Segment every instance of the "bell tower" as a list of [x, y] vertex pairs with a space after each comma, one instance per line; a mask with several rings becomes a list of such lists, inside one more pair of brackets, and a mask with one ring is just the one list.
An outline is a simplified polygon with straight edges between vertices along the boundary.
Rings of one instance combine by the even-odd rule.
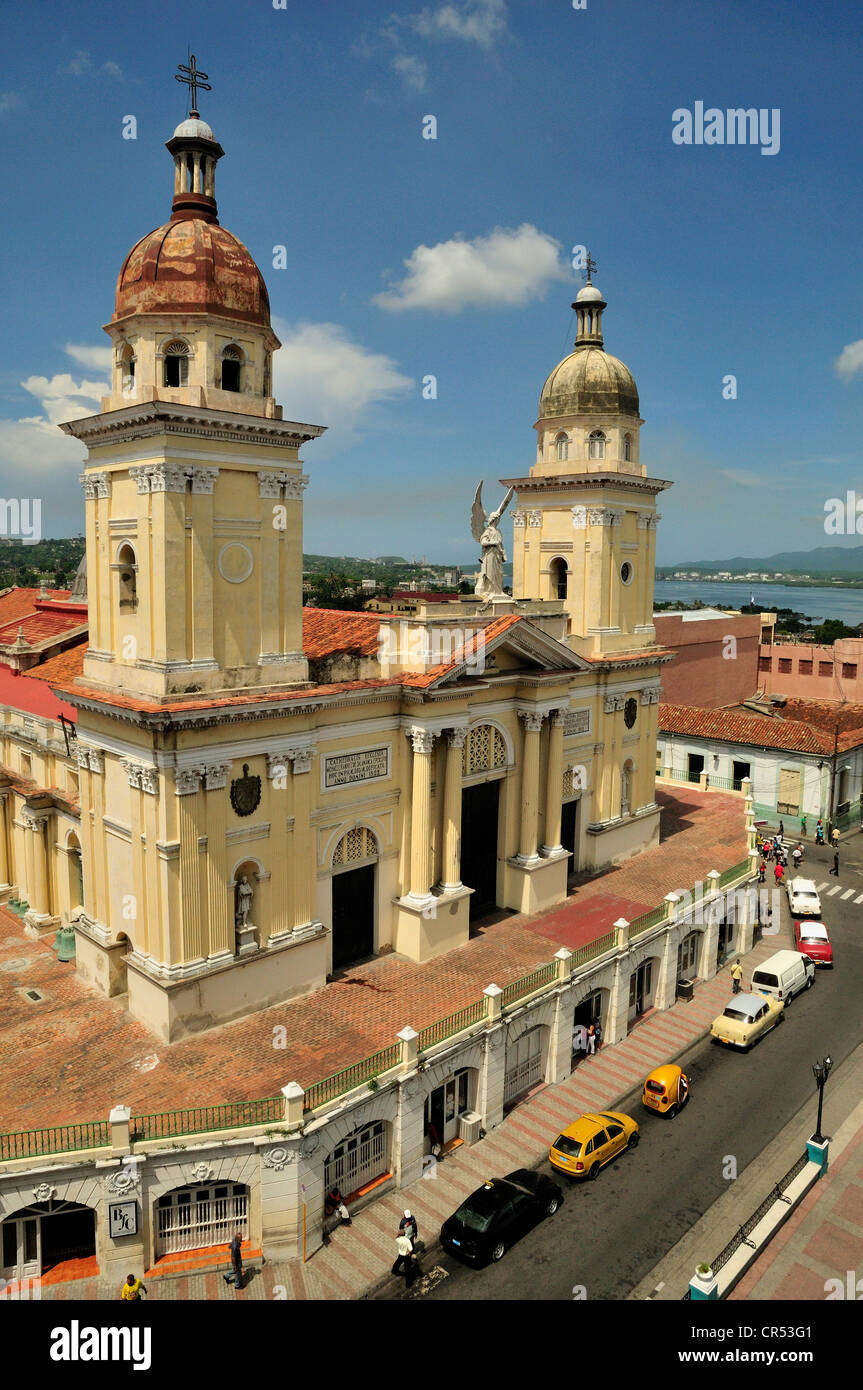
[[517, 499], [514, 515], [514, 596], [524, 599], [563, 600], [567, 616], [570, 646], [582, 655], [595, 657], [640, 650], [656, 643], [652, 620], [657, 513], [656, 496], [670, 484], [649, 477], [639, 461], [640, 401], [634, 379], [624, 363], [604, 350], [603, 317], [607, 304], [590, 277], [596, 265], [588, 263], [588, 281], [572, 305], [578, 324], [574, 350], [548, 375], [540, 399], [535, 461], [526, 477], [501, 480], [515, 486]]
[[61, 426], [89, 449], [84, 474], [90, 638], [82, 683], [145, 698], [303, 683], [309, 675], [302, 649], [302, 495], [306, 482], [298, 448], [323, 434], [323, 427], [286, 421], [272, 395], [272, 357], [280, 345], [271, 327], [269, 301], [262, 275], [245, 245], [219, 224], [215, 188], [216, 166], [224, 151], [197, 110], [197, 87], [209, 90], [193, 59], [180, 78], [192, 88], [192, 110], [167, 143], [174, 164], [171, 218], [132, 247], [118, 276], [114, 313], [105, 328], [113, 347], [112, 385], [99, 414]]

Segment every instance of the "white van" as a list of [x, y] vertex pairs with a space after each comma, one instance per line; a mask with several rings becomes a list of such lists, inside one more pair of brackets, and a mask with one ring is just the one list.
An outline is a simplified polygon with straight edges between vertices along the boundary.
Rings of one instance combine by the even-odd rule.
[[752, 990], [784, 1002], [786, 1006], [796, 994], [812, 986], [815, 976], [815, 965], [805, 954], [791, 950], [781, 950], [766, 960], [752, 972]]

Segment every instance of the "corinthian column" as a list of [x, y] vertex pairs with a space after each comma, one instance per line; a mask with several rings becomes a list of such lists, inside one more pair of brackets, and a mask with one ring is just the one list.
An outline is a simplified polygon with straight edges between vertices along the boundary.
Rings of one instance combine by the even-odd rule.
[[560, 842], [561, 834], [563, 726], [564, 716], [562, 711], [557, 710], [552, 713], [550, 720], [547, 774], [545, 818], [543, 853], [550, 854], [563, 848]]
[[539, 755], [540, 732], [544, 714], [535, 710], [518, 710], [524, 729], [522, 763], [522, 807], [520, 845], [518, 860], [522, 863], [535, 863], [538, 858], [538, 811], [540, 762]]
[[463, 750], [467, 733], [465, 727], [447, 730], [447, 744], [444, 801], [444, 832], [442, 885], [445, 891], [452, 891], [461, 887], [460, 858]]
[[48, 871], [45, 829], [47, 815], [34, 813], [25, 809], [22, 813], [22, 820], [31, 833], [31, 853], [32, 877], [27, 886], [27, 898], [31, 912], [37, 917], [44, 917], [50, 914], [48, 879]]
[[431, 772], [431, 757], [435, 735], [426, 729], [416, 728], [409, 731], [413, 749], [410, 895], [415, 898], [428, 898], [431, 890], [431, 843], [430, 828]]
[[7, 843], [7, 824], [6, 805], [9, 793], [0, 791], [0, 889], [9, 886], [10, 881], [9, 876], [10, 870]]

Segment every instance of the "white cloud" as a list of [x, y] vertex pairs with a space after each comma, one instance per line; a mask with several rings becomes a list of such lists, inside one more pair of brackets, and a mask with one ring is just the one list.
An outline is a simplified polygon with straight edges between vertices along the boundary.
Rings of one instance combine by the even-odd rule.
[[22, 423], [45, 424], [56, 425], [71, 419], [82, 418], [99, 411], [101, 397], [108, 394], [109, 388], [107, 382], [83, 380], [77, 383], [69, 373], [60, 373], [49, 379], [43, 376], [31, 376], [20, 384], [39, 400], [44, 415], [36, 417], [24, 417]]
[[568, 278], [570, 273], [560, 259], [560, 243], [531, 224], [522, 224], [518, 229], [496, 228], [490, 235], [469, 241], [457, 237], [430, 247], [421, 245], [403, 262], [409, 273], [389, 290], [375, 296], [373, 302], [386, 310], [429, 309], [455, 314], [465, 308], [526, 304], [531, 298], [543, 296], [551, 282]]
[[92, 61], [88, 52], [81, 50], [77, 50], [73, 55], [64, 71], [69, 74], [77, 76], [83, 75], [92, 70]]
[[408, 17], [407, 23], [422, 37], [434, 39], [457, 39], [475, 42], [483, 48], [490, 48], [508, 33], [507, 16], [507, 6], [504, 0], [465, 0], [462, 4], [450, 3], [434, 6], [427, 6], [418, 14]]
[[849, 381], [854, 375], [863, 370], [863, 338], [845, 346], [839, 356], [834, 363], [834, 367], [839, 377], [845, 381]]
[[2, 114], [22, 108], [24, 104], [21, 97], [17, 92], [11, 90], [0, 93], [0, 114]]
[[[91, 55], [86, 50], [76, 50], [68, 64], [62, 71], [73, 76], [83, 76], [93, 73], [95, 69]], [[98, 74], [110, 77], [116, 80], [122, 80], [124, 76], [122, 68], [115, 61], [106, 61], [98, 70]]]
[[92, 345], [67, 343], [64, 348], [65, 353], [75, 361], [88, 368], [108, 372], [111, 366], [112, 356], [112, 348], [108, 345]]
[[411, 389], [414, 381], [401, 373], [392, 359], [351, 340], [346, 330], [338, 324], [304, 322], [292, 324], [276, 318], [273, 325], [284, 346], [273, 356], [274, 395], [283, 405], [286, 418], [326, 425], [337, 434], [342, 445], [349, 434], [362, 423], [373, 406]]
[[428, 68], [425, 62], [411, 55], [400, 53], [394, 56], [390, 65], [402, 81], [403, 88], [416, 92], [424, 91], [427, 85]]

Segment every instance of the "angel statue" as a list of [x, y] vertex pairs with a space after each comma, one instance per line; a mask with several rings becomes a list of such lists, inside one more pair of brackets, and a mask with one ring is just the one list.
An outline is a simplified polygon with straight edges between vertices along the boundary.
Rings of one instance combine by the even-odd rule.
[[510, 487], [499, 508], [486, 517], [482, 500], [482, 480], [478, 485], [472, 507], [471, 522], [472, 537], [482, 546], [481, 569], [475, 584], [475, 594], [484, 599], [504, 597], [503, 585], [504, 567], [506, 559], [502, 536], [497, 524], [513, 496], [514, 488]]

